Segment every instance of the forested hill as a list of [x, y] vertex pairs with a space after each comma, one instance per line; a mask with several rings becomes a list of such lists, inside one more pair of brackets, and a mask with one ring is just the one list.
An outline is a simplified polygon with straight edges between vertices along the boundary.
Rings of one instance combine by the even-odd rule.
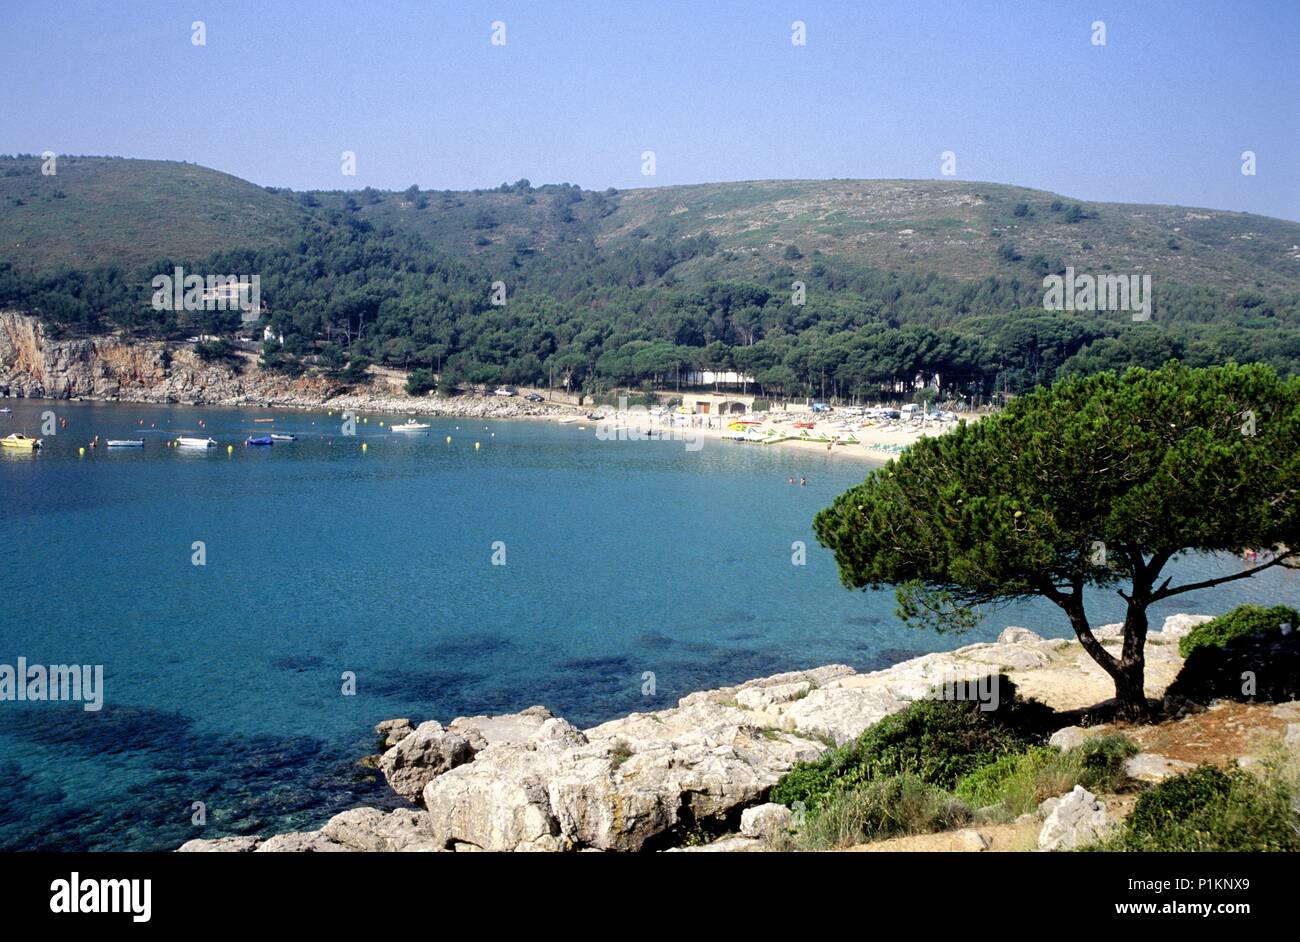
[[[294, 370], [308, 353], [334, 364], [378, 359], [409, 367], [425, 366], [482, 382], [562, 379], [588, 387], [666, 381], [684, 366], [734, 366], [753, 372], [772, 393], [866, 393], [881, 383], [937, 372], [953, 393], [1020, 388], [1066, 369], [1093, 369], [1179, 357], [1191, 361], [1267, 359], [1286, 372], [1300, 368], [1300, 224], [1245, 214], [1174, 207], [1095, 203], [1010, 186], [952, 181], [769, 181], [595, 192], [565, 184], [534, 187], [525, 180], [484, 191], [347, 191], [298, 193], [262, 186], [189, 164], [111, 158], [61, 157], [55, 175], [42, 175], [39, 157], [0, 158], [0, 306], [34, 310], [58, 330], [124, 329], [159, 335], [194, 326], [149, 306], [149, 278], [180, 264], [197, 273], [259, 274], [270, 318], [287, 336], [275, 364]], [[1098, 274], [1151, 275], [1157, 311], [1150, 323], [1134, 324], [1129, 314], [1043, 312], [1043, 277], [1066, 269]], [[507, 304], [492, 305], [491, 284], [504, 282]], [[202, 327], [233, 330], [237, 319], [216, 317]], [[806, 304], [792, 304], [791, 284], [806, 285]]]

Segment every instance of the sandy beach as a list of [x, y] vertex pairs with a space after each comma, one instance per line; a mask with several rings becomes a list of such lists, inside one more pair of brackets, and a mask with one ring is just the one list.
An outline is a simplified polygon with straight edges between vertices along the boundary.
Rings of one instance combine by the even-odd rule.
[[[704, 441], [722, 442], [739, 447], [780, 447], [841, 456], [883, 463], [923, 437], [942, 434], [956, 425], [956, 420], [893, 420], [869, 417], [858, 410], [839, 410], [827, 412], [793, 409], [721, 416], [689, 415], [667, 412], [652, 414], [646, 410], [633, 407], [627, 410], [597, 409], [605, 418], [595, 420], [585, 418], [580, 422], [600, 436], [615, 440], [649, 436], [680, 440], [692, 448]], [[571, 415], [558, 420], [570, 425], [575, 421]], [[967, 420], [977, 420], [981, 416], [973, 415]]]

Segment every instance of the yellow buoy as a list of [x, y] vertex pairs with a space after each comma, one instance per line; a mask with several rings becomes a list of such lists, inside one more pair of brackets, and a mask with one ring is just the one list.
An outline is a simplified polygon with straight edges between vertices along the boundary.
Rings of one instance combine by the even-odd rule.
[[452, 441], [452, 437], [447, 435], [446, 439], [446, 443], [450, 444]]
[[361, 448], [361, 449], [364, 453], [366, 451], [368, 446], [367, 443], [363, 442]]
[[384, 427], [384, 423], [381, 419], [379, 422], [380, 427]]
[[227, 451], [228, 455], [234, 454], [233, 453], [233, 445], [229, 444], [227, 446]]
[[364, 417], [362, 422], [368, 424], [368, 417]]
[[79, 448], [79, 456], [84, 456], [86, 450], [84, 446], [83, 446]]
[[479, 450], [481, 446], [480, 442], [475, 442], [475, 446], [474, 446], [476, 450]]

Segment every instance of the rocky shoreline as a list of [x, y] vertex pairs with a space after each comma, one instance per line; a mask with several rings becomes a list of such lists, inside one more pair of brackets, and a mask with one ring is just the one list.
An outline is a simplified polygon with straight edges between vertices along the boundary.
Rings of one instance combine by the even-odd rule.
[[197, 356], [192, 345], [149, 341], [130, 341], [111, 336], [64, 340], [49, 339], [37, 318], [14, 312], [0, 312], [0, 398], [37, 398], [189, 405], [243, 406], [401, 414], [409, 412], [449, 417], [506, 419], [550, 417], [582, 413], [578, 407], [555, 402], [531, 403], [518, 397], [460, 395], [453, 398], [409, 397], [385, 375], [381, 375], [364, 391], [318, 375], [290, 377], [261, 370], [252, 354], [242, 354], [240, 369], [221, 363], [206, 363]]
[[[389, 720], [376, 727], [386, 751], [372, 760], [411, 807], [390, 811], [362, 807], [334, 816], [320, 830], [263, 837], [242, 836], [190, 840], [181, 851], [641, 851], [668, 850], [759, 851], [773, 848], [788, 829], [790, 810], [764, 802], [773, 785], [794, 765], [856, 738], [866, 727], [946, 684], [1006, 673], [1022, 692], [1062, 712], [1095, 707], [1109, 700], [1114, 688], [1076, 641], [1044, 637], [1026, 628], [1007, 628], [996, 640], [911, 659], [865, 675], [841, 664], [791, 672], [688, 695], [674, 708], [630, 715], [582, 731], [542, 706], [503, 716], [460, 717], [448, 723]], [[1177, 640], [1210, 616], [1173, 615], [1147, 639], [1147, 695], [1159, 699], [1182, 665]], [[1118, 626], [1105, 626], [1097, 634], [1108, 648], [1119, 649]], [[1134, 766], [1155, 765], [1156, 756]]]

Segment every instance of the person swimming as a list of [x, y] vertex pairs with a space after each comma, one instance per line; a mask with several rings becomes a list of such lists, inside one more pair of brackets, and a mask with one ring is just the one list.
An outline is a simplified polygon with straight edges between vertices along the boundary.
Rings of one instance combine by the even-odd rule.
[[802, 477], [800, 479], [800, 486], [806, 486], [806, 478]]

